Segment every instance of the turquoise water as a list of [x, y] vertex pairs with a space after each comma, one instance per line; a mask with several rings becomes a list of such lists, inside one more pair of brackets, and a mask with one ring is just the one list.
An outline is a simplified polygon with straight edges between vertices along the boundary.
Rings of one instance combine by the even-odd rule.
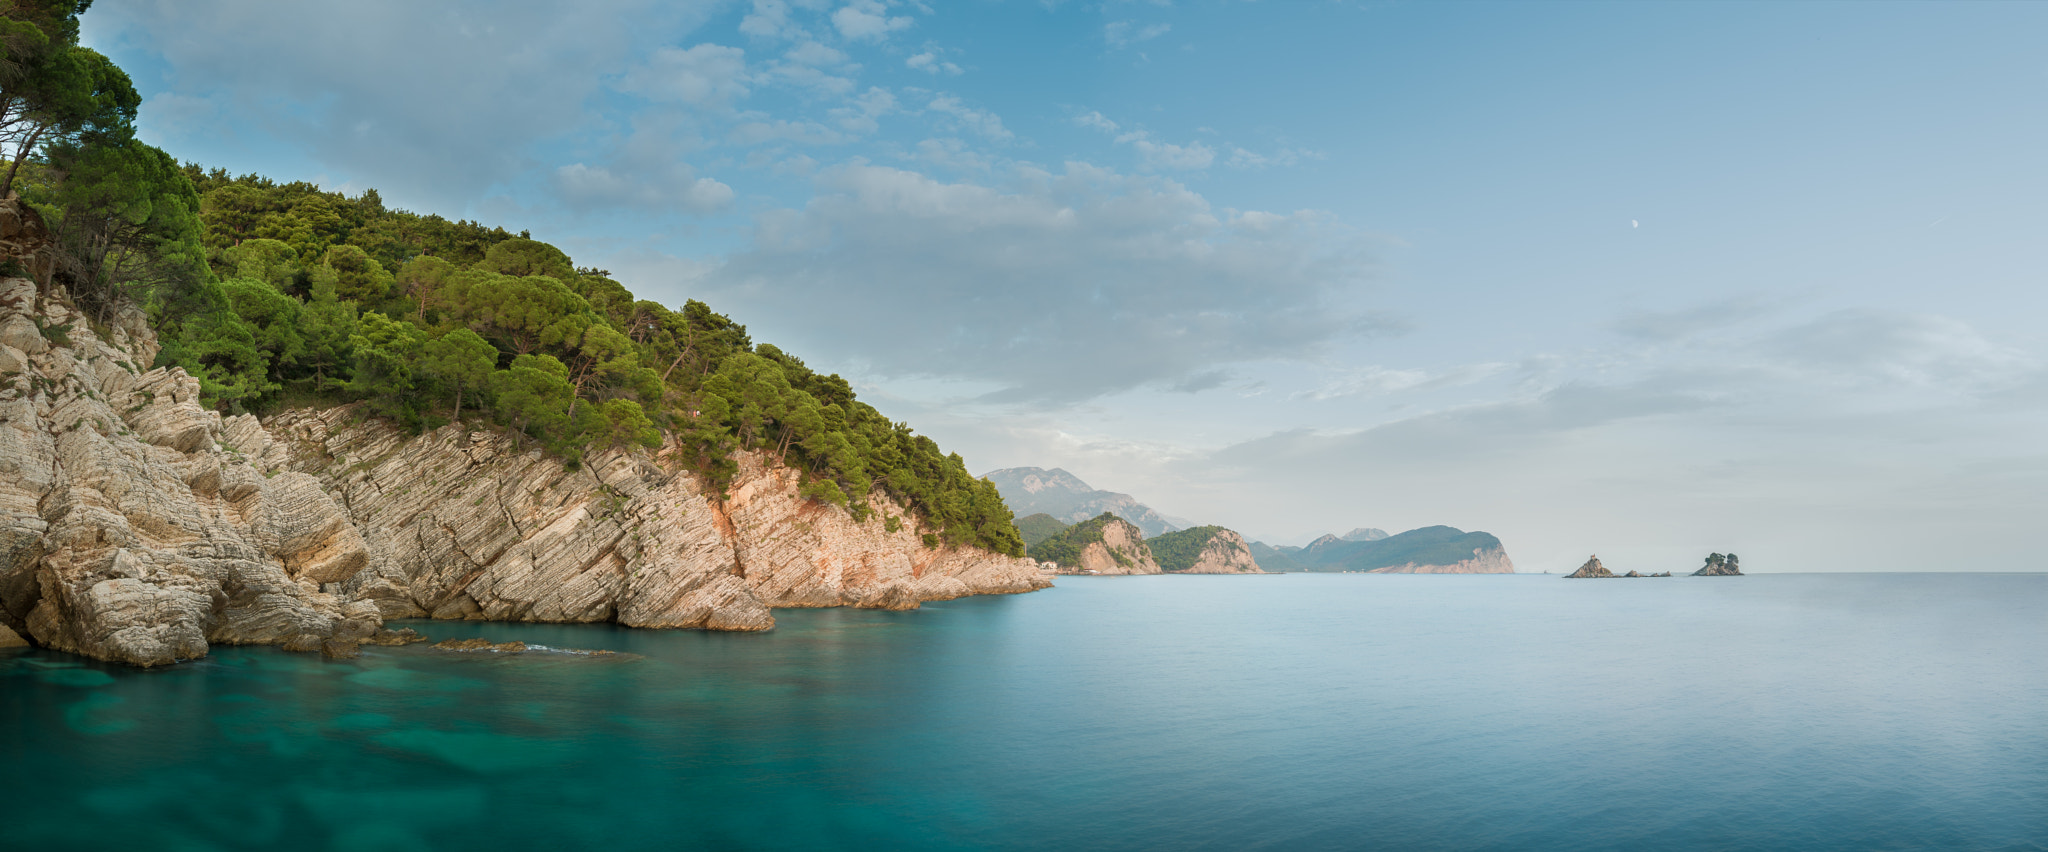
[[318, 849], [1051, 848], [1072, 849], [2045, 849], [2048, 835], [2048, 575], [1796, 575], [1575, 582], [1547, 576], [1443, 577], [1362, 576], [1067, 578], [1046, 593], [935, 603], [918, 612], [780, 611], [775, 632], [741, 635], [574, 626], [414, 623], [435, 639], [471, 636], [624, 652], [638, 658], [454, 655], [417, 648], [369, 649], [355, 662], [237, 647], [171, 670], [131, 671], [40, 652], [0, 652], [0, 834], [7, 849]]

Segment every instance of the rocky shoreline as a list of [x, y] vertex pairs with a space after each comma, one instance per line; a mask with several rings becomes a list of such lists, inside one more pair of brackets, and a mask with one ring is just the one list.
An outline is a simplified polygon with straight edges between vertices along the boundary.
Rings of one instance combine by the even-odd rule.
[[[353, 407], [289, 411], [262, 421], [203, 409], [197, 380], [178, 369], [148, 369], [159, 347], [140, 312], [130, 309], [96, 330], [58, 288], [17, 277], [0, 279], [0, 647], [21, 643], [145, 667], [204, 657], [214, 644], [264, 644], [342, 657], [377, 637], [385, 619], [406, 617], [543, 622], [615, 622], [635, 627], [767, 630], [777, 607], [917, 608], [922, 601], [1035, 591], [1052, 585], [1034, 561], [973, 548], [924, 545], [926, 529], [908, 509], [876, 491], [867, 520], [800, 495], [800, 474], [762, 453], [738, 453], [739, 473], [724, 494], [708, 491], [694, 474], [661, 463], [659, 453], [616, 450], [594, 453], [576, 470], [501, 431], [452, 425], [414, 437]], [[0, 215], [0, 243], [33, 270], [40, 248], [32, 219]]]

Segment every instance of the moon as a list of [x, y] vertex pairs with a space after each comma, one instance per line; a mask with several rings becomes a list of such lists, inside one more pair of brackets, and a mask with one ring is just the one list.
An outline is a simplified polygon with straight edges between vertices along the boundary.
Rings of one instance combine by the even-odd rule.
[[1631, 225], [1632, 229], [1635, 228], [1639, 228], [1639, 223], [1636, 219], [1631, 219]]

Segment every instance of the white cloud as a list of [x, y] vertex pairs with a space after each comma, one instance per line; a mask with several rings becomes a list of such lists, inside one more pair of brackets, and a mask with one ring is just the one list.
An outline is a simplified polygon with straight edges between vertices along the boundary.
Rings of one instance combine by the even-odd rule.
[[842, 36], [850, 40], [879, 40], [885, 38], [889, 33], [913, 26], [914, 20], [906, 16], [889, 16], [885, 5], [877, 0], [855, 0], [833, 13], [831, 19], [833, 24]]
[[1216, 151], [1204, 143], [1192, 142], [1185, 145], [1162, 142], [1155, 139], [1150, 132], [1142, 129], [1123, 130], [1119, 124], [1095, 110], [1075, 117], [1076, 124], [1112, 135], [1116, 143], [1130, 146], [1137, 153], [1142, 168], [1152, 171], [1197, 171], [1209, 168], [1216, 160]]
[[[882, 375], [940, 375], [1005, 388], [1001, 397], [1075, 399], [1152, 383], [1200, 384], [1202, 375], [1241, 361], [1302, 355], [1364, 328], [1363, 319], [1336, 307], [1336, 297], [1366, 274], [1355, 236], [1318, 213], [1220, 217], [1202, 197], [1170, 181], [1071, 163], [1058, 172], [1016, 166], [1001, 185], [941, 181], [918, 173], [855, 162], [822, 172], [814, 199], [803, 208], [761, 216], [751, 249], [731, 256], [704, 284], [742, 320], [776, 325], [776, 337], [842, 358], [859, 353]], [[875, 340], [920, 341], [916, 346], [875, 346]]]
[[785, 59], [794, 63], [816, 67], [827, 67], [843, 65], [850, 61], [850, 57], [844, 52], [815, 41], [805, 41], [783, 54]]
[[806, 35], [803, 29], [792, 21], [788, 2], [784, 0], [753, 0], [751, 11], [743, 19], [739, 27], [740, 32], [754, 37], [790, 39], [800, 38]]
[[1115, 134], [1120, 128], [1118, 124], [1108, 119], [1099, 112], [1092, 111], [1075, 119], [1076, 123], [1084, 127], [1088, 127], [1100, 130], [1106, 133]]
[[1296, 394], [1297, 399], [1328, 400], [1350, 397], [1372, 397], [1412, 390], [1422, 390], [1470, 384], [1511, 370], [1513, 365], [1496, 362], [1460, 366], [1438, 371], [1423, 369], [1392, 369], [1376, 365], [1341, 369], [1330, 379], [1312, 389]]
[[1140, 26], [1137, 22], [1125, 20], [1106, 23], [1104, 31], [1104, 39], [1112, 48], [1121, 48], [1151, 40], [1165, 34], [1171, 30], [1171, 24], [1162, 23]]
[[942, 94], [934, 97], [927, 105], [928, 109], [951, 117], [957, 127], [968, 130], [994, 141], [1007, 141], [1014, 135], [1004, 127], [999, 117], [990, 112], [967, 106], [958, 97], [948, 94]]
[[559, 195], [572, 206], [589, 209], [627, 207], [660, 210], [677, 210], [695, 213], [715, 212], [729, 205], [735, 196], [730, 186], [709, 178], [697, 178], [688, 166], [679, 163], [659, 173], [616, 174], [607, 167], [587, 165], [581, 162], [559, 167], [552, 177]]
[[[530, 169], [534, 146], [585, 129], [593, 119], [592, 103], [610, 77], [624, 74], [664, 36], [690, 32], [711, 12], [707, 5], [624, 0], [600, 16], [575, 6], [450, 0], [427, 10], [404, 0], [361, 0], [309, 30], [306, 6], [262, 0], [136, 0], [90, 15], [97, 39], [159, 54], [167, 70], [160, 103], [176, 103], [170, 96], [205, 99], [221, 111], [211, 125], [149, 127], [167, 146], [188, 152], [219, 148], [219, 127], [233, 127], [246, 138], [276, 139], [298, 156], [381, 190], [393, 204], [459, 211]], [[367, 129], [378, 142], [367, 146], [355, 134]]]
[[1798, 373], [1810, 381], [1854, 388], [1883, 388], [1973, 394], [2010, 387], [2030, 378], [2042, 365], [2024, 350], [1990, 341], [1966, 322], [1946, 316], [1853, 309], [1838, 311], [1764, 337], [1757, 345], [1759, 351], [1770, 356], [1769, 366]]
[[780, 119], [754, 114], [730, 129], [725, 140], [727, 144], [744, 147], [773, 143], [790, 143], [812, 145], [830, 145], [843, 144], [850, 137], [815, 121]]
[[951, 170], [969, 172], [987, 172], [993, 168], [995, 162], [989, 157], [974, 150], [958, 138], [947, 137], [921, 140], [916, 146], [914, 158], [919, 161]]
[[1292, 166], [1304, 160], [1323, 160], [1323, 155], [1317, 152], [1291, 148], [1283, 148], [1271, 154], [1261, 154], [1241, 147], [1231, 146], [1231, 155], [1226, 164], [1232, 168], [1247, 169], [1257, 169], [1269, 166]]
[[1200, 170], [1208, 168], [1215, 161], [1215, 150], [1199, 141], [1183, 145], [1153, 141], [1147, 132], [1136, 131], [1118, 136], [1116, 142], [1131, 145], [1139, 155], [1141, 164], [1150, 170]]
[[750, 77], [742, 49], [706, 43], [684, 49], [665, 47], [657, 49], [648, 61], [630, 70], [622, 80], [620, 89], [656, 100], [682, 103], [705, 108], [722, 108], [750, 94]]
[[932, 74], [944, 73], [948, 75], [956, 76], [963, 73], [963, 69], [958, 65], [952, 62], [942, 60], [935, 51], [928, 50], [909, 57], [905, 62], [906, 67]]
[[843, 130], [859, 135], [873, 134], [879, 129], [878, 118], [898, 111], [898, 101], [892, 93], [879, 87], [870, 87], [867, 91], [855, 98], [849, 106], [831, 109], [829, 113]]

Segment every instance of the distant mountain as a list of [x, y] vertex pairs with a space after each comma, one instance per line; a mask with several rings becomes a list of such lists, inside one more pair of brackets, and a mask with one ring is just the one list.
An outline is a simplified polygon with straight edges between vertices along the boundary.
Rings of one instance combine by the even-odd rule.
[[1017, 519], [1016, 524], [1026, 547], [1032, 547], [1068, 528], [1070, 525], [1042, 512]]
[[1338, 537], [1344, 541], [1374, 541], [1388, 538], [1389, 534], [1383, 530], [1375, 528], [1358, 527]]
[[[1357, 529], [1343, 538], [1332, 535], [1321, 536], [1304, 549], [1276, 548], [1254, 542], [1250, 551], [1268, 571], [1407, 573], [1513, 573], [1513, 566], [1498, 538], [1485, 532], [1465, 532], [1449, 526], [1430, 526], [1391, 536], [1368, 538], [1362, 536], [1379, 530]], [[1361, 535], [1359, 539], [1346, 540], [1350, 535]]]
[[[1277, 548], [1256, 541], [1248, 543], [1248, 549], [1256, 563], [1265, 571], [1277, 573], [1300, 572], [1309, 571], [1307, 567], [1299, 563], [1288, 553], [1279, 548]], [[1297, 553], [1301, 548], [1293, 548]]]
[[1179, 524], [1135, 500], [1131, 495], [1094, 489], [1071, 473], [1057, 468], [1018, 467], [993, 471], [983, 475], [996, 485], [1006, 504], [1019, 516], [1044, 513], [1064, 523], [1072, 524], [1089, 520], [1105, 512], [1112, 513], [1134, 525], [1146, 536], [1155, 536], [1180, 529], [1185, 524]]

